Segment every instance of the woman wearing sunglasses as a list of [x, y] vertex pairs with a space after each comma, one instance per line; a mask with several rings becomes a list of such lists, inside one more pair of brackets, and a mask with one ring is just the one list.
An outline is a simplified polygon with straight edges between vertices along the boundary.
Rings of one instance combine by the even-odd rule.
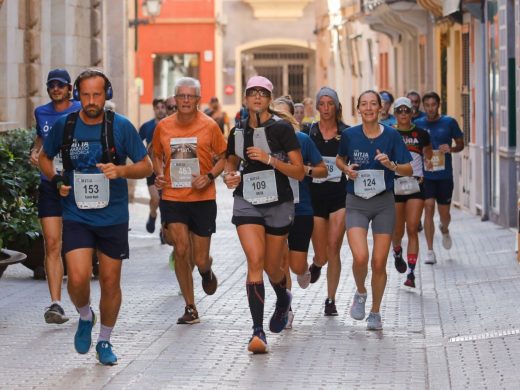
[[399, 133], [391, 127], [378, 123], [378, 114], [382, 107], [381, 98], [375, 91], [369, 90], [362, 93], [358, 99], [357, 107], [362, 119], [362, 124], [343, 131], [336, 161], [337, 167], [349, 177], [346, 186], [346, 227], [348, 240], [353, 256], [353, 272], [357, 288], [350, 311], [351, 317], [357, 320], [365, 319], [365, 305], [367, 298], [365, 283], [370, 255], [367, 238], [369, 224], [371, 224], [373, 236], [373, 246], [371, 262], [372, 274], [371, 284], [372, 288], [372, 306], [367, 322], [367, 330], [382, 330], [380, 307], [387, 279], [386, 268], [387, 257], [390, 249], [395, 220], [394, 196], [393, 192], [395, 175], [408, 176], [412, 175], [411, 157]]
[[[262, 272], [266, 271], [277, 298], [275, 312], [271, 318], [269, 327], [272, 333], [280, 333], [287, 324], [292, 297], [286, 283], [286, 276], [282, 267], [283, 251], [294, 216], [293, 194], [288, 178], [299, 180], [304, 179], [304, 170], [300, 146], [291, 124], [277, 116], [275, 112], [269, 108], [272, 98], [273, 85], [266, 77], [254, 76], [248, 80], [245, 93], [245, 104], [249, 112], [246, 120], [240, 121], [240, 125], [231, 130], [228, 140], [227, 158], [224, 173], [224, 181], [228, 188], [234, 189], [234, 199], [232, 223], [236, 225], [238, 235], [247, 260], [248, 268], [246, 286], [249, 306], [253, 322], [253, 334], [249, 341], [248, 350], [254, 353], [267, 353], [267, 342], [263, 327], [265, 291]], [[241, 162], [243, 168], [240, 172], [236, 171]]]
[[[394, 115], [396, 119], [395, 127], [401, 135], [412, 157], [413, 176], [409, 177], [396, 176], [394, 184], [396, 219], [393, 237], [393, 253], [395, 267], [399, 273], [405, 273], [408, 265], [409, 272], [404, 285], [415, 289], [415, 278], [414, 271], [418, 256], [419, 248], [418, 229], [424, 205], [423, 170], [425, 160], [427, 168], [431, 164], [432, 150], [429, 133], [425, 130], [417, 127], [412, 123], [413, 107], [411, 100], [406, 97], [400, 97], [394, 103]], [[405, 229], [405, 222], [408, 239], [407, 254], [407, 264], [403, 258], [403, 252], [401, 244]]]

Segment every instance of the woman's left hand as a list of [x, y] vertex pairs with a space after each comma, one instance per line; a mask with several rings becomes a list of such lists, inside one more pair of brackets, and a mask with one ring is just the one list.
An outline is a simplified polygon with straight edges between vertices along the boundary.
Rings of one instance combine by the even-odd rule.
[[257, 147], [248, 147], [246, 151], [248, 158], [252, 160], [258, 161], [266, 165], [269, 159], [269, 155], [261, 149]]
[[384, 153], [381, 153], [379, 149], [377, 149], [376, 152], [375, 160], [379, 161], [382, 165], [388, 169], [392, 169], [393, 165], [389, 158], [388, 159], [388, 155]]

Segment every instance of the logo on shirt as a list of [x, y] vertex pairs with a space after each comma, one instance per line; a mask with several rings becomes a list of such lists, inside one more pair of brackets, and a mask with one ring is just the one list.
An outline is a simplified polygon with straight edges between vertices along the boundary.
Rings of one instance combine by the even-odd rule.
[[363, 164], [368, 164], [369, 162], [369, 153], [367, 152], [362, 152], [356, 149], [353, 153], [353, 161], [351, 162], [362, 165]]
[[75, 138], [71, 146], [70, 153], [71, 159], [75, 160], [79, 160], [82, 157], [88, 156], [89, 152], [89, 143], [85, 141], [83, 142], [78, 142]]

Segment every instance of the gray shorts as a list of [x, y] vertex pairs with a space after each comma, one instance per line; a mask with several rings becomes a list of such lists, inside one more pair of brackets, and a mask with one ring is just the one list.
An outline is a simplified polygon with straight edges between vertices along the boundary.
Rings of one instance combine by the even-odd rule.
[[234, 199], [232, 223], [238, 226], [246, 224], [256, 224], [264, 226], [266, 233], [273, 235], [284, 235], [288, 233], [293, 222], [295, 209], [293, 201], [289, 201], [271, 206], [255, 206], [248, 202], [240, 196], [235, 196]]
[[395, 219], [395, 204], [393, 192], [388, 191], [380, 195], [375, 196], [369, 199], [364, 199], [348, 193], [346, 197], [346, 230], [355, 227], [359, 227], [367, 230], [371, 221], [372, 234], [392, 234], [394, 229]]

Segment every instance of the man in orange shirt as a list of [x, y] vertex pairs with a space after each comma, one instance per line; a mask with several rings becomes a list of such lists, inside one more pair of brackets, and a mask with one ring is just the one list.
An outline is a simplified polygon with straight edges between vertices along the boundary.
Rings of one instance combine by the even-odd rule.
[[202, 287], [208, 295], [214, 294], [217, 288], [217, 279], [211, 268], [211, 260], [209, 253], [211, 236], [215, 231], [216, 212], [217, 214], [215, 179], [222, 172], [225, 160], [226, 142], [216, 122], [198, 110], [200, 99], [200, 82], [194, 78], [185, 77], [178, 80], [175, 85], [175, 98], [178, 112], [160, 121], [155, 130], [152, 143], [154, 171], [156, 175], [156, 186], [163, 191], [160, 207], [163, 223], [167, 226], [168, 236], [172, 239], [175, 250], [175, 271], [186, 305], [184, 315], [178, 319], [177, 324], [192, 324], [200, 322], [195, 305], [191, 261], [197, 266], [202, 278]]

